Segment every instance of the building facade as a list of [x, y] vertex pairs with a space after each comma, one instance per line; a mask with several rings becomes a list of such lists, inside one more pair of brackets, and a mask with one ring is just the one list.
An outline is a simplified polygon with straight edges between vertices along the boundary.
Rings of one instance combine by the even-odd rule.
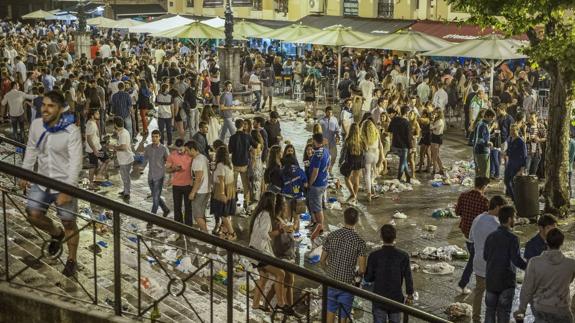
[[[345, 16], [367, 18], [404, 19], [411, 20], [433, 20], [450, 21], [467, 18], [468, 14], [448, 4], [447, 0], [231, 0], [235, 17], [242, 18], [297, 21], [308, 15]], [[167, 0], [167, 9], [169, 13], [199, 16], [218, 16], [223, 17], [225, 0]]]

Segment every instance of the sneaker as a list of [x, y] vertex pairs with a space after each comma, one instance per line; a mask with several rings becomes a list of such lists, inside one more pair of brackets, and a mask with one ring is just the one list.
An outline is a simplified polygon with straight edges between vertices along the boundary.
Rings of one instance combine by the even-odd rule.
[[75, 275], [77, 271], [77, 265], [76, 261], [75, 261], [68, 259], [62, 272], [63, 275], [67, 277], [70, 277]]
[[460, 288], [460, 291], [462, 295], [468, 295], [472, 292], [471, 289], [464, 287], [465, 288]]
[[50, 243], [48, 247], [48, 253], [52, 256], [53, 256], [59, 253], [62, 247], [62, 241], [65, 237], [65, 233], [63, 229], [60, 235], [55, 237], [52, 237], [52, 241]]
[[163, 212], [162, 216], [165, 217], [167, 217], [169, 215], [170, 211], [171, 210], [167, 209], [164, 211]]

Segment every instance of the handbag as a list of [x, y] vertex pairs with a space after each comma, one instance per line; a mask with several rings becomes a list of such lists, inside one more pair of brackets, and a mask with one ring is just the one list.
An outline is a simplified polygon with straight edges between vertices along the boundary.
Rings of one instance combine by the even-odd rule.
[[273, 239], [272, 246], [273, 251], [276, 257], [286, 259], [295, 259], [295, 242], [294, 238], [292, 234], [287, 232], [282, 232], [277, 236]]

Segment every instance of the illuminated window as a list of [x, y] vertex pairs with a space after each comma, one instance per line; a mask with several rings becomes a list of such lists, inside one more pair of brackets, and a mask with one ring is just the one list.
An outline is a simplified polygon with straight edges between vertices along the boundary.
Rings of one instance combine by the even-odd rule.
[[378, 3], [378, 17], [393, 18], [394, 12], [394, 1], [396, 0], [379, 0]]
[[343, 3], [343, 15], [346, 16], [358, 16], [358, 8], [359, 10], [358, 0], [344, 0]]

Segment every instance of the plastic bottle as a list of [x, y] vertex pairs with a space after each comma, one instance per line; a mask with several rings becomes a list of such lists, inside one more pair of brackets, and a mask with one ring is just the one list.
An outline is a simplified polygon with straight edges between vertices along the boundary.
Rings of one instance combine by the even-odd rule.
[[161, 314], [159, 310], [158, 305], [159, 304], [155, 303], [152, 311], [150, 315], [150, 319], [152, 323], [157, 322], [158, 322], [161, 317]]

